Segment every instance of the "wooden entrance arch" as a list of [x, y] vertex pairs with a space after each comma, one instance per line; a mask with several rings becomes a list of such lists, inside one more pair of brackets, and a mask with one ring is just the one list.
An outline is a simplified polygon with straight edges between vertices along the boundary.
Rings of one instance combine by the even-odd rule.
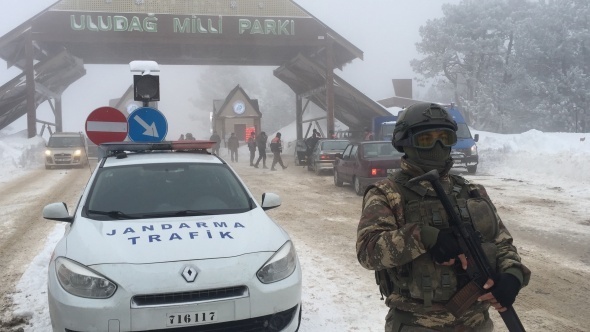
[[[45, 100], [54, 101], [55, 126], [61, 129], [61, 93], [72, 83], [85, 74], [83, 64], [125, 64], [138, 59], [149, 59], [164, 65], [268, 65], [284, 66], [300, 56], [312, 62], [316, 72], [313, 77], [307, 78], [305, 71], [290, 70], [293, 77], [276, 76], [286, 82], [307, 82], [306, 86], [317, 86], [317, 67], [323, 79], [314, 101], [320, 96], [323, 100], [317, 104], [327, 111], [328, 130], [334, 130], [334, 110], [339, 101], [335, 99], [334, 84], [335, 80], [334, 69], [343, 67], [354, 59], [363, 57], [362, 51], [291, 0], [176, 0], [172, 1], [124, 0], [62, 0], [0, 38], [0, 56], [11, 66], [15, 66], [23, 70], [22, 78], [0, 88], [0, 92], [12, 91], [10, 102], [0, 98], [0, 129], [27, 113], [29, 138], [36, 135], [36, 107]], [[298, 95], [298, 114], [302, 112], [300, 100], [303, 92], [307, 98], [315, 91], [295, 91]], [[44, 67], [44, 76], [36, 77], [38, 65]], [[60, 63], [54, 66], [44, 65], [51, 61]], [[371, 105], [369, 112], [379, 109]], [[360, 99], [368, 99], [361, 94]]]

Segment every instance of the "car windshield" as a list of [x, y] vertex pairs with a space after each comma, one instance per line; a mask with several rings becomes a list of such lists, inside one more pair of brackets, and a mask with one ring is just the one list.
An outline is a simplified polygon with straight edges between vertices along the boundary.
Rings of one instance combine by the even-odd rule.
[[393, 136], [393, 132], [395, 128], [395, 122], [385, 122], [387, 123], [383, 123], [381, 129], [381, 136], [383, 140], [391, 140]]
[[83, 145], [81, 139], [81, 137], [58, 137], [52, 136], [54, 137], [50, 137], [47, 146], [50, 147], [56, 148], [65, 147], [82, 147]]
[[97, 219], [121, 219], [166, 217], [192, 215], [204, 215], [241, 213], [252, 209], [253, 205], [247, 192], [231, 170], [225, 165], [219, 164], [180, 163], [176, 164], [145, 164], [103, 168], [99, 170], [97, 174], [84, 207], [84, 212], [88, 218]]
[[321, 149], [325, 151], [330, 150], [344, 150], [348, 144], [348, 141], [342, 140], [344, 141], [326, 141], [322, 142]]
[[384, 157], [394, 156], [401, 154], [394, 149], [390, 142], [378, 142], [374, 143], [368, 143], [363, 145], [363, 158], [371, 158]]
[[466, 123], [459, 123], [458, 125], [457, 136], [458, 138], [462, 138], [465, 139], [472, 138], [470, 131]]

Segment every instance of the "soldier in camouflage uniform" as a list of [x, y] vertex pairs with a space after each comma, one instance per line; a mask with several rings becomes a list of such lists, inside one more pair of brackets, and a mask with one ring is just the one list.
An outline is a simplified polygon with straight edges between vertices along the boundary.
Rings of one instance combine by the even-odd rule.
[[[489, 317], [488, 310], [491, 305], [501, 313], [513, 303], [520, 289], [528, 284], [531, 272], [522, 264], [510, 234], [502, 222], [483, 186], [470, 183], [460, 176], [448, 174], [454, 162], [450, 156], [451, 148], [456, 142], [457, 125], [450, 115], [438, 104], [418, 103], [409, 107], [400, 114], [394, 132], [392, 143], [398, 151], [403, 152], [401, 170], [370, 186], [365, 191], [362, 214], [358, 228], [356, 248], [358, 260], [363, 267], [375, 271], [375, 275], [386, 304], [391, 309], [386, 317], [385, 332], [468, 331], [493, 331], [493, 324]], [[481, 296], [461, 317], [454, 317], [444, 306], [453, 295], [469, 282], [466, 272], [467, 261], [449, 227], [448, 216], [429, 182], [423, 181], [412, 186], [407, 184], [408, 180], [434, 169], [438, 169], [441, 183], [463, 220], [469, 220], [482, 235], [482, 246], [489, 261], [496, 268], [497, 276], [483, 287], [491, 291]]]

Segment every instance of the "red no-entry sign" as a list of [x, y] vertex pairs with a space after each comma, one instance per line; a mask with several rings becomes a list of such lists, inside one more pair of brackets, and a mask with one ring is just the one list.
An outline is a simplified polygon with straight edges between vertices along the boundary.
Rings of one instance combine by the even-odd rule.
[[126, 116], [122, 112], [115, 108], [111, 107], [100, 107], [90, 113], [86, 120], [86, 133], [89, 139], [96, 145], [109, 142], [121, 142], [127, 137], [128, 131], [128, 125]]

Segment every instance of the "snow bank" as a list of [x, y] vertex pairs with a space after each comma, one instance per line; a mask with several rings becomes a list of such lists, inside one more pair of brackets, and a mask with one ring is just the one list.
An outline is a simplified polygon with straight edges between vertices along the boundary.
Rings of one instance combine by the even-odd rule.
[[3, 172], [0, 172], [0, 178], [12, 175], [19, 172], [19, 170], [35, 168], [39, 167], [45, 163], [43, 159], [45, 148], [45, 140], [40, 136], [36, 136], [30, 139], [27, 138], [27, 131], [25, 130], [9, 135], [0, 135], [0, 168]]

